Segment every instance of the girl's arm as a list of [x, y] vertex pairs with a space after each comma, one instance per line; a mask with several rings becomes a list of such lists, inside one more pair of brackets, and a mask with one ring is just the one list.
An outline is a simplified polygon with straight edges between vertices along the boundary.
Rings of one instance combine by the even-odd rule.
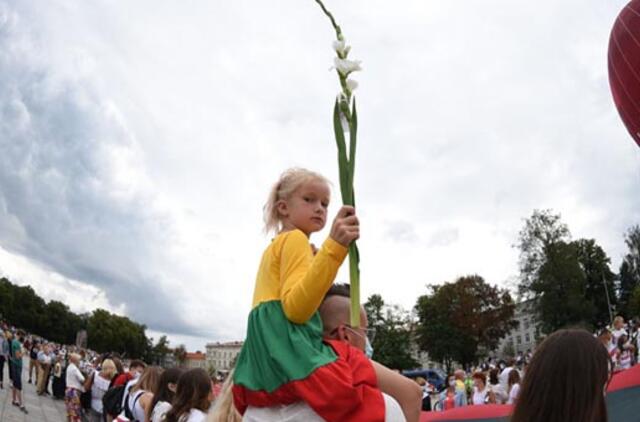
[[302, 324], [309, 320], [319, 307], [324, 296], [333, 282], [339, 268], [347, 254], [347, 246], [359, 237], [359, 223], [352, 206], [343, 206], [339, 211], [332, 225], [329, 238], [325, 241], [319, 251], [314, 256], [307, 237], [300, 229], [290, 232], [284, 242], [281, 253], [280, 284], [280, 296], [285, 315], [292, 322]]
[[285, 314], [290, 321], [301, 324], [309, 320], [320, 305], [324, 296], [332, 284], [339, 268], [347, 254], [347, 248], [330, 238], [325, 241], [314, 257], [307, 237], [303, 232], [296, 230], [289, 233], [284, 242], [281, 253], [281, 290], [280, 297]]

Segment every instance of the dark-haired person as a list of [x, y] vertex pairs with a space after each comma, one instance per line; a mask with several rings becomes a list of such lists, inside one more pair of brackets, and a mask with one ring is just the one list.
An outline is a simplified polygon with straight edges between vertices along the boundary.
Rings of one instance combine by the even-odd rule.
[[634, 346], [629, 343], [626, 333], [619, 336], [616, 351], [616, 363], [614, 372], [620, 372], [627, 369], [631, 368], [633, 360], [633, 356], [635, 352]]
[[165, 419], [166, 422], [204, 422], [206, 418], [206, 414], [212, 402], [212, 383], [208, 374], [202, 368], [195, 368], [186, 371], [179, 377], [175, 396], [172, 407], [167, 413]]
[[12, 385], [12, 404], [18, 406], [23, 413], [27, 414], [28, 412], [23, 403], [22, 394], [22, 386], [23, 350], [22, 343], [24, 339], [24, 333], [18, 331], [16, 338], [12, 339], [9, 344], [10, 346], [10, 360], [11, 364], [10, 366]]
[[490, 390], [494, 395], [496, 405], [497, 404], [503, 404], [507, 402], [508, 396], [506, 392], [502, 387], [499, 382], [498, 376], [499, 374], [499, 368], [492, 368], [489, 373], [489, 381], [488, 386]]
[[509, 372], [508, 383], [508, 389], [507, 391], [508, 395], [507, 404], [513, 405], [517, 403], [518, 397], [520, 393], [520, 372], [516, 369]]
[[3, 330], [0, 330], [0, 389], [4, 388], [3, 381], [4, 383], [4, 364], [8, 361], [9, 357], [9, 343]]
[[160, 377], [157, 387], [153, 392], [153, 399], [149, 408], [148, 419], [152, 422], [160, 422], [164, 421], [166, 413], [171, 409], [173, 400], [177, 389], [178, 380], [183, 371], [179, 368], [171, 368], [164, 371]]
[[129, 366], [129, 370], [117, 376], [113, 384], [114, 387], [125, 385], [131, 381], [140, 377], [147, 365], [143, 361], [137, 360], [132, 360]]
[[472, 376], [473, 382], [474, 388], [473, 386], [472, 405], [482, 405], [496, 402], [495, 396], [491, 390], [486, 384], [486, 375], [481, 372], [475, 372]]
[[35, 380], [33, 381], [36, 385], [38, 382], [38, 368], [39, 370], [38, 361], [38, 354], [40, 350], [40, 347], [38, 342], [34, 340], [34, 341], [29, 350], [30, 359], [29, 360], [28, 379], [28, 383], [32, 383], [33, 377], [32, 375], [35, 374]]
[[569, 421], [592, 422], [607, 422], [607, 412], [604, 394], [609, 378], [609, 357], [606, 350], [594, 336], [585, 330], [560, 330], [547, 337], [537, 349], [525, 375], [520, 393], [510, 422], [562, 422]]

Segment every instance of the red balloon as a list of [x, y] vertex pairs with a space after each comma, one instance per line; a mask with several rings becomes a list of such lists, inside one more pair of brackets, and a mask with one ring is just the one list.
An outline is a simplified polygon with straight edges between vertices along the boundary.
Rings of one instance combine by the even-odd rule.
[[632, 0], [623, 9], [618, 16], [612, 30], [609, 43], [608, 59], [609, 81], [615, 104], [624, 123], [636, 143], [640, 146], [640, 0]]

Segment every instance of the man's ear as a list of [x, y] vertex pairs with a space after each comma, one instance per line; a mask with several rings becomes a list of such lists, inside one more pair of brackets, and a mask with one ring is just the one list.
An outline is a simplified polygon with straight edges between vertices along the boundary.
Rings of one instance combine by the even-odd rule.
[[349, 332], [345, 327], [344, 325], [340, 325], [337, 329], [337, 336], [338, 340], [348, 342], [350, 342], [349, 333]]

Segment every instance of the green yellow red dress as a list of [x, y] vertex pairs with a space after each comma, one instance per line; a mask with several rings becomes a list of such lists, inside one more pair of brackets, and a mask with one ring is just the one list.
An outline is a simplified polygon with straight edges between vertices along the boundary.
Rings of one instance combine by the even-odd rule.
[[235, 407], [242, 413], [250, 406], [261, 407], [291, 404], [302, 400], [327, 421], [383, 421], [385, 412], [383, 399], [371, 363], [362, 352], [343, 342], [322, 340], [322, 322], [317, 311], [325, 294], [333, 282], [339, 268], [347, 254], [347, 249], [329, 237], [314, 256], [307, 237], [300, 229], [279, 234], [264, 252], [257, 277], [252, 310], [249, 315], [246, 339], [236, 365], [233, 390]]

